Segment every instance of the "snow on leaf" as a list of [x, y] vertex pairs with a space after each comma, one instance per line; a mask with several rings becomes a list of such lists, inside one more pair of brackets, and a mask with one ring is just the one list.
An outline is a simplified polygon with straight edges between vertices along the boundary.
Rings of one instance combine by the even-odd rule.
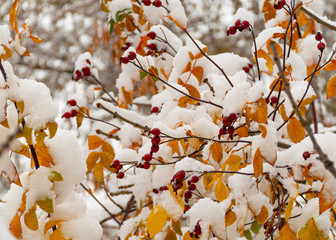
[[296, 233], [293, 232], [290, 228], [288, 224], [287, 224], [280, 230], [279, 235], [279, 240], [297, 239], [295, 238], [297, 238]]
[[256, 221], [260, 223], [260, 224], [264, 224], [268, 217], [268, 210], [266, 206], [262, 206], [262, 207], [259, 214], [255, 216]]
[[290, 138], [293, 143], [297, 143], [304, 139], [306, 135], [305, 131], [302, 125], [298, 119], [293, 117], [289, 119], [287, 126], [287, 131]]
[[101, 146], [104, 142], [104, 140], [100, 138], [101, 137], [94, 135], [92, 135], [88, 137], [88, 146], [90, 150], [96, 149]]
[[150, 237], [152, 238], [153, 237], [162, 230], [166, 223], [167, 222], [168, 216], [165, 210], [162, 206], [158, 205], [151, 211], [151, 212], [148, 217], [146, 222], [146, 226]]
[[57, 229], [50, 235], [49, 240], [66, 240], [63, 236], [63, 234], [60, 228]]
[[319, 211], [321, 215], [324, 211], [325, 211], [333, 206], [336, 200], [335, 195], [336, 194], [330, 194], [328, 190], [328, 187], [326, 187], [327, 182], [326, 180], [323, 184], [321, 191], [320, 189], [319, 198]]
[[26, 226], [31, 230], [36, 231], [38, 228], [38, 222], [36, 213], [33, 207], [32, 209], [31, 209], [27, 212], [24, 214], [24, 221]]
[[57, 131], [58, 127], [57, 123], [55, 122], [48, 122], [46, 125], [48, 129], [49, 133], [49, 137], [50, 139], [54, 137]]
[[246, 117], [248, 123], [251, 120], [260, 123], [267, 123], [267, 104], [264, 98], [262, 98], [257, 101], [258, 102], [252, 103], [247, 105], [246, 110]]
[[263, 158], [260, 151], [260, 149], [259, 147], [255, 153], [253, 160], [254, 175], [257, 179], [261, 174], [262, 176], [263, 170]]
[[326, 95], [327, 99], [334, 97], [336, 94], [336, 75], [334, 75], [334, 76], [330, 78], [326, 87]]
[[299, 239], [312, 240], [318, 239], [321, 240], [325, 240], [329, 239], [327, 235], [326, 237], [323, 232], [324, 231], [319, 230], [316, 225], [315, 221], [312, 217], [307, 223], [298, 233], [298, 235]]
[[272, 59], [269, 54], [267, 54], [265, 50], [261, 49], [260, 48], [257, 52], [258, 59], [259, 58], [264, 58], [266, 61], [266, 65], [269, 71], [270, 74], [273, 70], [274, 63], [273, 63]]

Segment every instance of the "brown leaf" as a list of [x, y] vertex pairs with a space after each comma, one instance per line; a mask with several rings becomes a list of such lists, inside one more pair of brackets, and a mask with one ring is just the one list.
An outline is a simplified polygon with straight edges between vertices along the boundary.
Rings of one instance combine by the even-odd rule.
[[260, 151], [260, 149], [259, 147], [255, 153], [253, 160], [254, 176], [256, 178], [257, 178], [261, 175], [263, 174], [263, 158]]
[[293, 143], [297, 143], [304, 139], [306, 135], [305, 131], [300, 122], [297, 118], [293, 117], [289, 119], [287, 126], [287, 131], [290, 138]]
[[200, 99], [200, 94], [196, 87], [193, 87], [195, 86], [189, 84], [185, 84], [184, 86], [188, 91], [191, 96], [196, 98], [199, 99]]
[[334, 75], [334, 76], [330, 78], [326, 87], [326, 95], [327, 99], [334, 97], [336, 94], [336, 75]]

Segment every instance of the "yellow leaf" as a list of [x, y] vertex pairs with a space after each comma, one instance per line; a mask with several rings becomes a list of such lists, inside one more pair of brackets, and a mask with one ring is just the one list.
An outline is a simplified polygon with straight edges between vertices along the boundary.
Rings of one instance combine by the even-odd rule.
[[267, 134], [267, 130], [265, 125], [259, 125], [259, 129], [262, 134], [262, 137], [265, 138]]
[[298, 23], [300, 27], [304, 26], [308, 24], [309, 20], [306, 15], [302, 10], [297, 18], [297, 23]]
[[257, 178], [261, 175], [263, 174], [263, 158], [260, 151], [260, 148], [258, 148], [254, 156], [253, 160], [254, 176], [256, 178]]
[[198, 138], [189, 138], [188, 141], [189, 146], [194, 149], [199, 150], [200, 144], [200, 142]]
[[215, 188], [215, 193], [217, 200], [221, 202], [222, 201], [226, 199], [229, 194], [229, 191], [227, 187], [223, 182], [222, 180], [222, 176], [221, 176], [218, 181]]
[[247, 126], [243, 126], [238, 128], [234, 131], [238, 134], [239, 137], [248, 137], [248, 130]]
[[63, 177], [62, 176], [59, 172], [55, 171], [51, 171], [48, 177], [49, 181], [63, 181]]
[[94, 167], [96, 163], [99, 158], [100, 154], [99, 152], [91, 152], [88, 156], [86, 161], [87, 169], [86, 174], [89, 174], [91, 172]]
[[53, 213], [54, 211], [53, 207], [53, 203], [52, 199], [48, 198], [47, 198], [43, 200], [40, 200], [36, 201], [37, 205], [43, 210], [48, 213]]
[[168, 216], [165, 210], [162, 206], [158, 205], [152, 210], [152, 211], [149, 215], [146, 222], [146, 225], [150, 238], [154, 237], [156, 234], [160, 232], [167, 222]]
[[46, 125], [48, 129], [49, 133], [49, 137], [50, 139], [54, 137], [57, 131], [58, 127], [57, 123], [55, 122], [48, 122]]
[[100, 138], [101, 137], [94, 135], [92, 135], [88, 137], [88, 146], [90, 150], [95, 149], [101, 146], [104, 142], [104, 140]]
[[85, 115], [86, 112], [86, 115], [89, 115], [89, 110], [85, 107], [80, 107], [78, 110], [76, 117], [77, 128], [79, 128], [82, 124], [83, 119]]
[[102, 183], [104, 181], [104, 177], [103, 166], [100, 160], [98, 163], [94, 165], [93, 172], [95, 179], [100, 183]]
[[23, 135], [25, 138], [28, 144], [31, 145], [33, 144], [32, 137], [32, 129], [27, 126], [27, 124], [24, 126]]
[[319, 211], [321, 215], [324, 211], [325, 211], [333, 206], [336, 200], [335, 195], [335, 194], [328, 192], [328, 188], [326, 186], [326, 181], [324, 182], [319, 194]]
[[11, 232], [16, 238], [21, 239], [22, 237], [22, 229], [20, 219], [20, 217], [17, 212], [16, 214], [12, 220], [10, 224], [9, 229]]
[[191, 72], [197, 79], [200, 85], [202, 82], [203, 74], [204, 72], [202, 67], [201, 66], [197, 66], [193, 68]]
[[316, 225], [315, 221], [312, 217], [307, 223], [306, 226], [299, 230], [298, 235], [299, 239], [310, 240], [317, 240], [315, 239], [322, 240], [327, 240], [329, 236], [325, 236], [323, 232], [324, 231], [319, 230]]
[[236, 221], [237, 217], [235, 213], [235, 211], [234, 213], [231, 209], [230, 212], [229, 210], [227, 214], [226, 212], [225, 219], [225, 226], [228, 227], [234, 223]]
[[286, 240], [293, 239], [297, 239], [296, 233], [293, 232], [290, 228], [288, 224], [287, 224], [280, 230], [279, 235], [279, 240]]
[[267, 112], [267, 104], [265, 100], [265, 99], [262, 98], [257, 101], [257, 102], [249, 104], [246, 108], [246, 117], [248, 120], [246, 121], [252, 120], [258, 123], [267, 123], [267, 117], [268, 119]]
[[260, 223], [260, 224], [264, 224], [268, 217], [268, 208], [267, 210], [266, 206], [263, 205], [260, 211], [260, 213], [256, 216], [255, 217], [256, 221]]
[[107, 142], [104, 142], [102, 145], [101, 149], [103, 152], [107, 152], [111, 154], [111, 156], [112, 154], [114, 159], [114, 155], [115, 155], [113, 147]]
[[193, 239], [190, 235], [190, 231], [188, 231], [184, 234], [183, 239], [184, 240], [193, 240]]
[[287, 126], [287, 131], [290, 138], [293, 143], [297, 143], [304, 139], [306, 135], [305, 131], [300, 122], [297, 118], [292, 117], [292, 118], [289, 119]]
[[19, 148], [18, 149], [14, 151], [16, 153], [24, 156], [28, 158], [30, 158], [31, 154], [30, 156], [30, 150], [28, 145], [21, 144]]
[[168, 144], [172, 149], [172, 154], [177, 153], [180, 157], [181, 155], [179, 148], [178, 140], [172, 140], [174, 141], [170, 141]]
[[66, 240], [63, 236], [63, 234], [60, 228], [57, 229], [50, 235], [49, 240]]
[[19, 4], [20, 0], [15, 0], [12, 6], [11, 7], [9, 15], [9, 19], [11, 28], [16, 32], [18, 32], [17, 19], [17, 13], [19, 9]]
[[279, 111], [281, 116], [283, 120], [283, 121], [287, 121], [288, 117], [286, 113], [286, 111], [283, 103], [282, 105], [280, 105]]
[[39, 142], [41, 143], [37, 143], [34, 145], [36, 152], [39, 163], [41, 166], [50, 167], [50, 163], [52, 165], [55, 165], [53, 161], [53, 159], [50, 153], [48, 147], [43, 143], [45, 142]]
[[24, 220], [25, 224], [30, 230], [35, 231], [38, 229], [38, 222], [35, 210], [33, 209], [35, 208], [33, 208], [28, 211], [28, 212], [24, 214]]
[[54, 226], [62, 222], [61, 220], [55, 221], [49, 220], [45, 225], [44, 230], [44, 234], [50, 229]]
[[294, 200], [296, 199], [291, 198], [287, 206], [285, 213], [285, 221], [287, 222], [289, 218], [291, 215], [294, 204]]
[[[127, 103], [132, 106], [133, 102], [133, 93], [131, 92], [127, 92], [124, 87], [121, 87], [121, 91], [124, 98], [126, 102]], [[155, 74], [156, 76], [158, 75], [156, 74]]]
[[108, 170], [110, 171], [112, 170], [111, 165], [113, 161], [114, 157], [115, 156], [111, 154], [111, 153], [103, 151], [102, 153], [101, 151], [100, 157], [103, 167], [104, 167]]
[[271, 0], [267, 0], [265, 1], [264, 2], [262, 10], [262, 13], [264, 13], [264, 17], [266, 22], [271, 19], [275, 17], [276, 13], [276, 9], [274, 8], [273, 4], [273, 0], [271, 4], [270, 1]]
[[240, 156], [236, 155], [230, 155], [230, 157], [225, 161], [225, 165], [226, 163], [229, 167], [228, 170], [231, 171], [238, 171], [240, 166], [240, 163], [242, 159]]
[[210, 150], [213, 158], [216, 162], [220, 163], [222, 161], [223, 155], [223, 151], [222, 146], [220, 142], [216, 142], [214, 143], [210, 146]]
[[334, 75], [334, 76], [330, 78], [326, 87], [326, 95], [327, 99], [334, 97], [336, 94], [336, 75]]
[[259, 49], [257, 52], [258, 59], [259, 58], [264, 58], [266, 61], [266, 65], [270, 73], [273, 71], [273, 64], [274, 66], [272, 59], [269, 55], [270, 54], [265, 53], [267, 52], [262, 49]]
[[196, 87], [193, 87], [195, 86], [189, 84], [185, 84], [184, 86], [188, 91], [191, 96], [196, 98], [199, 99], [200, 99], [200, 94]]
[[181, 236], [183, 235], [181, 227], [181, 220], [176, 221], [176, 222], [172, 220], [172, 227], [175, 232]]

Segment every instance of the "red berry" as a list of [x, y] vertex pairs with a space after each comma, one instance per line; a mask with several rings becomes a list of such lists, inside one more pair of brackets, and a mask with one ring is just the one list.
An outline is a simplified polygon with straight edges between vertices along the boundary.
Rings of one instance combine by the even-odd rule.
[[71, 117], [75, 117], [77, 114], [77, 110], [76, 109], [72, 109], [71, 112]]
[[250, 69], [254, 67], [253, 66], [250, 62], [248, 65], [248, 66]]
[[146, 6], [150, 6], [151, 5], [151, 1], [149, 0], [143, 0], [142, 3]]
[[158, 189], [155, 189], [154, 187], [153, 192], [153, 193], [158, 194], [159, 193]]
[[147, 35], [150, 39], [154, 40], [156, 36], [156, 33], [154, 31], [150, 31]]
[[230, 126], [231, 125], [229, 121], [228, 117], [224, 117], [222, 121], [225, 127], [226, 126]]
[[154, 106], [151, 111], [153, 113], [158, 113], [159, 112], [159, 108], [156, 106]]
[[129, 47], [130, 46], [124, 45], [120, 48], [124, 51], [127, 50]]
[[76, 106], [76, 104], [77, 104], [75, 99], [72, 99], [68, 101], [67, 104], [69, 104], [71, 106]]
[[149, 169], [151, 165], [149, 162], [144, 162], [143, 166], [144, 168], [145, 169]]
[[67, 118], [68, 120], [71, 116], [71, 113], [69, 112], [65, 112], [62, 116], [62, 118]]
[[153, 144], [158, 145], [159, 145], [161, 140], [160, 136], [154, 136], [151, 141]]
[[188, 192], [187, 190], [184, 194], [185, 199], [190, 199], [192, 196], [192, 192], [188, 190]]
[[118, 172], [117, 177], [119, 179], [125, 178], [124, 177], [124, 172]]
[[194, 191], [196, 189], [196, 185], [194, 184], [190, 184], [189, 189], [190, 191]]
[[200, 228], [199, 221], [195, 227], [194, 232], [196, 235], [201, 235], [202, 234], [201, 227]]
[[153, 3], [154, 6], [157, 7], [161, 7], [162, 6], [162, 2], [159, 0], [155, 0]]
[[89, 76], [90, 74], [90, 68], [88, 67], [84, 67], [82, 70], [84, 76]]
[[250, 68], [246, 66], [247, 67], [243, 67], [243, 69], [247, 74], [249, 72]]
[[159, 148], [159, 145], [152, 145], [151, 149], [151, 153], [155, 153], [158, 152]]
[[148, 45], [148, 48], [152, 50], [155, 50], [156, 48], [156, 44], [154, 43], [152, 43]]
[[127, 64], [129, 62], [129, 58], [127, 57], [123, 57], [121, 60], [121, 61], [123, 64]]
[[190, 206], [186, 205], [184, 207], [184, 212], [187, 212], [190, 208]]
[[226, 132], [226, 127], [225, 126], [221, 128], [220, 128], [219, 132], [218, 137], [219, 138], [225, 134]]
[[317, 32], [315, 36], [315, 38], [317, 41], [321, 41], [322, 39], [322, 34], [319, 32]]
[[143, 159], [147, 162], [151, 161], [152, 159], [152, 155], [150, 154], [145, 154], [143, 157]]
[[276, 96], [272, 96], [270, 100], [272, 104], [276, 104], [278, 102], [278, 98]]
[[245, 29], [249, 28], [250, 24], [249, 22], [245, 20], [245, 21], [242, 22], [242, 24], [244, 28]]
[[228, 117], [228, 120], [231, 122], [235, 121], [237, 119], [237, 115], [235, 113], [231, 113]]
[[120, 166], [120, 161], [116, 159], [117, 160], [114, 160], [112, 164], [116, 167]]
[[197, 176], [193, 176], [191, 179], [192, 184], [193, 183], [197, 183], [199, 181], [199, 177]]
[[86, 61], [90, 66], [91, 64], [91, 63], [89, 59], [86, 59]]
[[148, 51], [147, 51], [146, 55], [152, 55], [153, 53], [154, 52], [150, 50]]
[[78, 70], [77, 69], [75, 73], [77, 78], [80, 79], [82, 76], [82, 72]]
[[269, 98], [266, 98], [265, 100], [268, 105], [269, 102]]
[[137, 54], [136, 53], [132, 51], [133, 52], [129, 52], [128, 58], [130, 59], [128, 60], [134, 60], [136, 58]]
[[321, 51], [323, 51], [325, 48], [325, 44], [322, 42], [320, 42], [317, 46], [317, 48]]
[[153, 128], [150, 133], [154, 135], [155, 136], [159, 136], [161, 132], [160, 133], [160, 129], [156, 128]]
[[178, 179], [176, 180], [183, 181], [185, 177], [185, 171], [181, 170], [182, 171], [178, 171], [173, 177], [173, 180]]
[[235, 34], [237, 30], [236, 27], [232, 26], [229, 28], [229, 31], [230, 35], [234, 35]]
[[302, 155], [305, 160], [309, 158], [310, 157], [310, 153], [307, 151], [302, 154], [304, 155]]
[[228, 130], [229, 135], [233, 135], [235, 130], [236, 129], [232, 126], [230, 126], [229, 125]]
[[239, 28], [240, 24], [241, 26], [241, 21], [239, 20], [238, 19], [235, 23], [235, 27], [238, 28]]
[[164, 191], [168, 190], [168, 187], [166, 186], [162, 186], [161, 188], [160, 186], [160, 191]]
[[244, 26], [242, 25], [241, 24], [238, 28], [238, 29], [241, 33], [244, 29]]

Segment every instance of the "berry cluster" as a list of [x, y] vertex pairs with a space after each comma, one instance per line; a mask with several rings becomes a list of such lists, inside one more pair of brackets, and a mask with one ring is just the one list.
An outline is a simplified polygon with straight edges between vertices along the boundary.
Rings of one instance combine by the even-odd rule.
[[229, 134], [231, 140], [233, 137], [233, 136], [235, 129], [232, 125], [237, 118], [237, 115], [235, 113], [231, 113], [229, 116], [225, 116], [222, 121], [223, 122], [223, 126], [219, 131], [218, 138], [219, 138], [227, 133]]
[[196, 187], [195, 182], [196, 184], [199, 180], [199, 177], [197, 176], [193, 176], [188, 182], [188, 188], [186, 192], [185, 190], [184, 197], [186, 202], [190, 201], [189, 200], [192, 196], [192, 191], [195, 191], [196, 189]]
[[162, 2], [159, 0], [154, 0], [153, 2], [150, 0], [142, 0], [142, 3], [146, 6], [150, 6], [151, 4], [155, 6], [156, 7], [160, 7], [162, 6]]
[[140, 168], [149, 169], [151, 165], [150, 162], [152, 159], [152, 154], [148, 153], [149, 154], [145, 154], [142, 158], [144, 161], [139, 163], [138, 166]]
[[286, 4], [286, 0], [279, 0], [274, 4], [274, 8], [278, 10], [282, 9]]
[[122, 63], [125, 64], [129, 63], [129, 61], [131, 61], [135, 59], [136, 59], [137, 55], [136, 52], [131, 51], [131, 53], [130, 51], [127, 57], [122, 57], [121, 60]]
[[153, 191], [153, 193], [158, 194], [160, 192], [167, 191], [168, 189], [168, 187], [166, 186], [162, 186], [158, 189], [154, 188]]
[[252, 67], [254, 66], [250, 63], [249, 62], [248, 66], [243, 67], [243, 70], [247, 73], [249, 73], [250, 69], [254, 68]]
[[160, 129], [156, 128], [153, 128], [150, 132], [150, 133], [155, 136], [151, 139], [152, 145], [150, 153], [151, 154], [158, 152], [159, 148], [159, 145], [161, 140], [160, 136], [159, 136], [161, 132]]
[[238, 19], [235, 23], [235, 25], [234, 26], [230, 26], [227, 31], [227, 35], [229, 36], [230, 35], [235, 35], [238, 29], [241, 33], [244, 30], [249, 28], [250, 27], [250, 23], [246, 20], [242, 21]]
[[117, 178], [120, 179], [124, 178], [124, 174], [125, 176], [124, 172], [120, 171], [123, 167], [120, 163], [120, 161], [116, 159], [112, 162], [111, 167], [111, 168], [115, 170], [117, 173]]
[[200, 222], [199, 220], [195, 226], [194, 231], [190, 233], [190, 235], [193, 239], [194, 238], [198, 239], [199, 235], [203, 234], [202, 233], [202, 231], [200, 226]]
[[[69, 113], [69, 111], [64, 113], [62, 116], [62, 118], [64, 118], [68, 119], [72, 117], [75, 117], [77, 115], [77, 111], [76, 109], [72, 109]], [[78, 105], [77, 104], [76, 100], [74, 99], [72, 99], [70, 100], [66, 103], [73, 107], [74, 106]]]
[[133, 44], [129, 42], [126, 42], [125, 45], [124, 45], [120, 48], [124, 51], [125, 51]]
[[86, 66], [81, 69], [83, 70], [79, 70], [77, 69], [74, 74], [72, 78], [74, 81], [78, 81], [83, 77], [85, 77], [90, 76], [91, 72], [91, 63], [89, 59], [86, 59], [86, 61], [89, 66]]
[[172, 186], [174, 190], [175, 191], [176, 191], [182, 188], [183, 186], [183, 182], [185, 178], [185, 171], [181, 170], [182, 171], [178, 171], [173, 177], [171, 181]]
[[322, 42], [322, 34], [319, 32], [317, 32], [315, 36], [315, 39], [320, 42], [318, 43], [317, 48], [322, 52], [325, 48], [325, 43]]

